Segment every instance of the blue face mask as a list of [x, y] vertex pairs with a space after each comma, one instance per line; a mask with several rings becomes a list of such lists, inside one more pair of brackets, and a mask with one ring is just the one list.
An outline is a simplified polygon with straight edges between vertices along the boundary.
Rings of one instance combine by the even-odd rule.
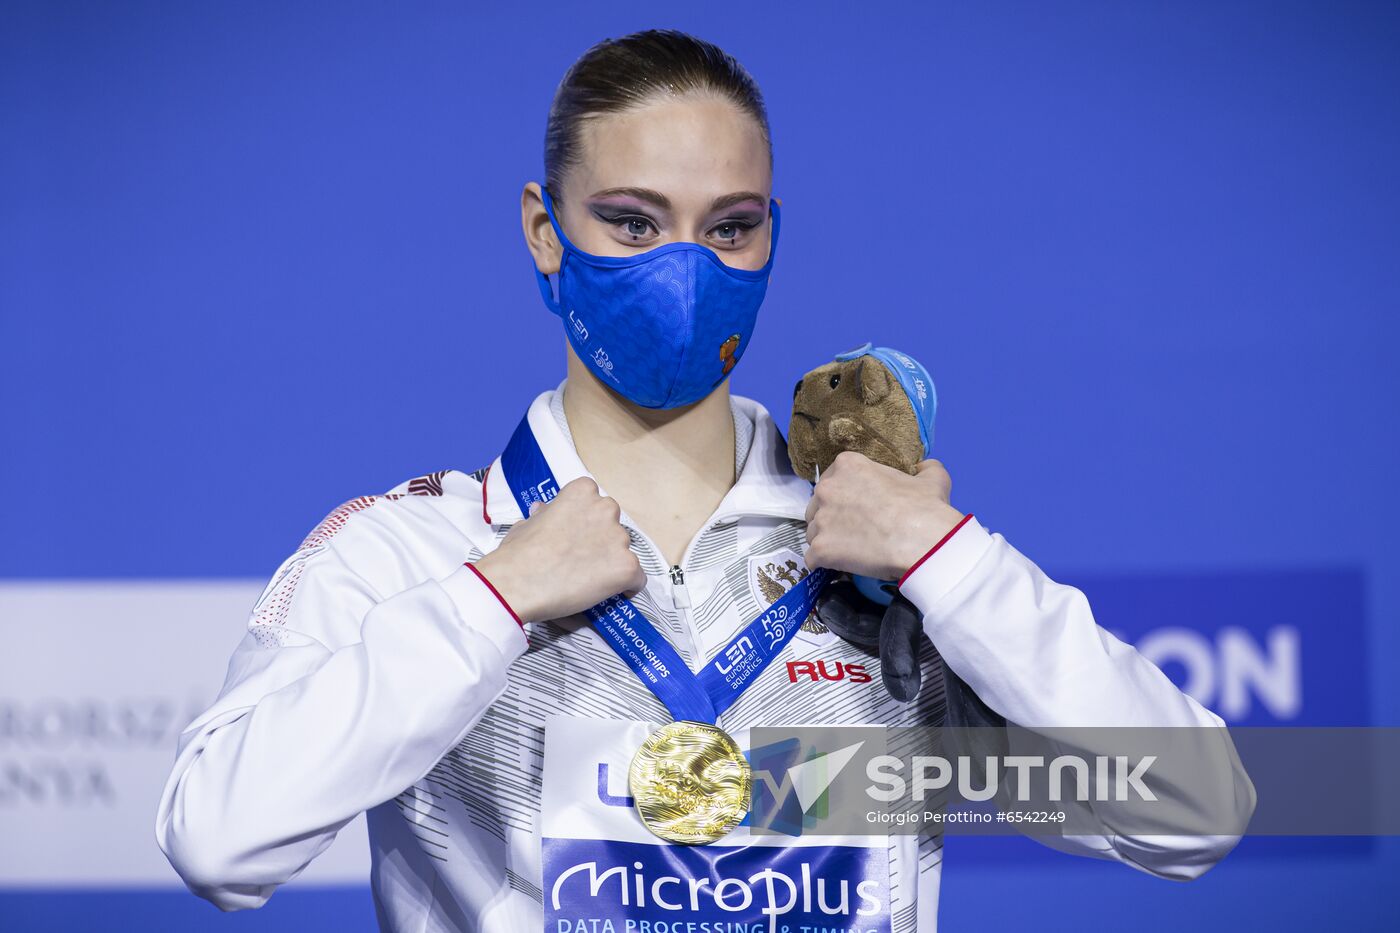
[[727, 267], [715, 251], [696, 243], [671, 243], [628, 257], [603, 257], [580, 251], [566, 238], [556, 218], [549, 192], [543, 192], [544, 205], [563, 249], [556, 299], [547, 276], [535, 270], [546, 305], [561, 318], [572, 348], [600, 381], [628, 400], [645, 408], [666, 409], [687, 405], [704, 398], [726, 378], [747, 348], [775, 258], [779, 227], [778, 203], [770, 202], [772, 224], [769, 257], [762, 269], [750, 271]]

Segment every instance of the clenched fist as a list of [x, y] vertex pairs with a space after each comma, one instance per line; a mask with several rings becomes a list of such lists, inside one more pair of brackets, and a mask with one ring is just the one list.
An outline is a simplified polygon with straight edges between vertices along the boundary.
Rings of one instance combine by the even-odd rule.
[[646, 577], [635, 555], [629, 549], [629, 534], [620, 521], [620, 508], [615, 500], [601, 495], [594, 480], [584, 476], [565, 485], [551, 502], [532, 508], [530, 517], [515, 523], [496, 549], [475, 563], [476, 569], [487, 578], [524, 623], [559, 618], [584, 610], [619, 592], [634, 592], [645, 584]]
[[884, 580], [898, 579], [964, 517], [948, 503], [952, 479], [938, 460], [921, 461], [917, 475], [911, 476], [850, 451], [839, 453], [828, 470], [821, 473], [806, 512], [808, 545], [806, 564]]

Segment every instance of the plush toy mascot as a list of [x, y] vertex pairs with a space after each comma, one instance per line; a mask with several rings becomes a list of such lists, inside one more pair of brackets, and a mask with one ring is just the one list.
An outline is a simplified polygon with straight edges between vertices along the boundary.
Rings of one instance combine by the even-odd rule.
[[[867, 344], [807, 373], [796, 385], [789, 434], [789, 457], [797, 474], [814, 483], [841, 451], [853, 451], [912, 476], [931, 450], [936, 403], [935, 387], [925, 368], [905, 353]], [[893, 581], [881, 581], [841, 574], [831, 585], [817, 608], [819, 618], [836, 634], [854, 644], [879, 650], [883, 682], [891, 695], [902, 701], [912, 701], [920, 690], [919, 641], [922, 636], [922, 616], [910, 601], [900, 595]]]

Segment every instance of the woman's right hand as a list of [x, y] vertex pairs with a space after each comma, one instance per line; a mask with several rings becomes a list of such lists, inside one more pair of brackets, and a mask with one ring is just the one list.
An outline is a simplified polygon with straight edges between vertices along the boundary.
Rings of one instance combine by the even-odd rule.
[[629, 534], [620, 521], [620, 507], [614, 499], [602, 496], [592, 478], [582, 477], [566, 484], [550, 502], [532, 507], [529, 518], [516, 522], [496, 549], [475, 562], [474, 566], [496, 589], [524, 623], [564, 617], [582, 611], [615, 594], [636, 592], [647, 582], [636, 555], [629, 549]]

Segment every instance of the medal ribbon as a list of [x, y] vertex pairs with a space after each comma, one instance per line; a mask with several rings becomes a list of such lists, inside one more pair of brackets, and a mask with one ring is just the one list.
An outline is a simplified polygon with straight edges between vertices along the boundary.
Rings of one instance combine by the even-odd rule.
[[[761, 674], [797, 632], [830, 577], [828, 570], [816, 567], [738, 633], [698, 674], [691, 671], [675, 650], [625, 595], [617, 594], [584, 611], [601, 636], [677, 719], [713, 724]], [[519, 424], [500, 458], [505, 479], [527, 518], [531, 504], [548, 502], [559, 493], [557, 482], [525, 417]]]

